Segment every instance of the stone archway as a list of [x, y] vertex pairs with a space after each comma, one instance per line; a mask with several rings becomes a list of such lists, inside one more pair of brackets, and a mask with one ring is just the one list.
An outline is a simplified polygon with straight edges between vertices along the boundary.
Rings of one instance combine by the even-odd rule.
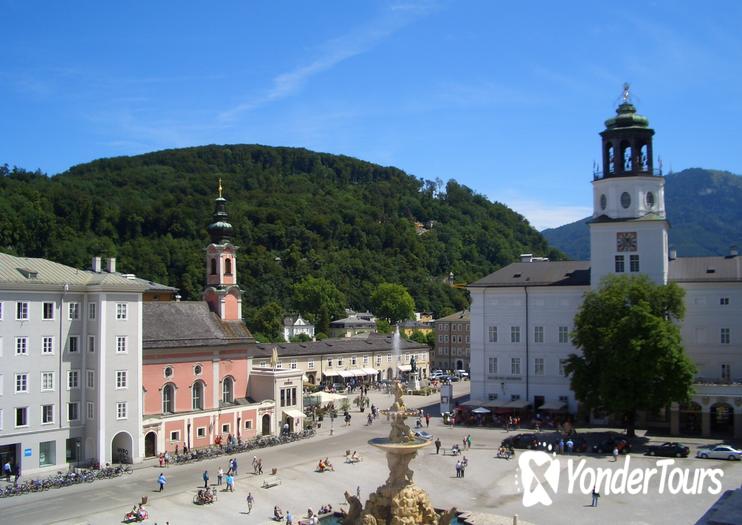
[[123, 431], [116, 434], [112, 440], [111, 453], [111, 458], [113, 463], [132, 463], [132, 449], [133, 441], [131, 435], [127, 432]]
[[387, 380], [391, 381], [392, 380], [394, 379], [394, 373], [392, 369], [393, 368], [388, 368], [387, 371], [386, 376], [387, 374]]
[[157, 434], [153, 431], [149, 431], [145, 436], [145, 457], [153, 457], [157, 455]]
[[261, 423], [261, 434], [264, 435], [271, 435], [270, 420], [271, 419], [269, 414], [265, 414], [262, 416]]
[[733, 407], [729, 404], [722, 401], [711, 406], [710, 423], [711, 428], [710, 429], [712, 434], [730, 435], [733, 434], [734, 428], [734, 412]]
[[692, 402], [690, 404], [679, 406], [679, 430], [681, 434], [688, 435], [700, 435], [702, 431], [702, 408], [698, 403]]

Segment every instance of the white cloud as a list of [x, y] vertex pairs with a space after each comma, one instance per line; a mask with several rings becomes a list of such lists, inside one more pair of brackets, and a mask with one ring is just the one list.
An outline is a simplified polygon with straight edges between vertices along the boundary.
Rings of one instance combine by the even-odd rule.
[[592, 208], [584, 206], [558, 205], [546, 204], [540, 201], [513, 199], [503, 203], [525, 217], [533, 227], [540, 231], [544, 229], [558, 227], [584, 218], [592, 214]]

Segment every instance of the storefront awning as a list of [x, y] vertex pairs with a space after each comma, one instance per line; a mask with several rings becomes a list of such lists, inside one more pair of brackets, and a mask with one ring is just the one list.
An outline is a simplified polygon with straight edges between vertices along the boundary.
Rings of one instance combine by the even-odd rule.
[[549, 410], [558, 411], [566, 409], [566, 403], [559, 401], [547, 401], [538, 408], [538, 410]]
[[480, 400], [470, 400], [459, 404], [465, 406], [472, 406], [476, 407], [483, 406], [484, 402]]
[[403, 372], [407, 372], [411, 371], [411, 365], [407, 364], [408, 365], [402, 364], [401, 364], [397, 366], [398, 370]]
[[304, 413], [296, 409], [292, 409], [288, 408], [290, 409], [283, 409], [283, 412], [285, 415], [294, 419], [299, 419], [305, 417]]
[[526, 400], [513, 400], [506, 404], [505, 406], [508, 408], [512, 408], [519, 409], [526, 408], [530, 403]]
[[355, 373], [353, 371], [347, 370], [342, 370], [344, 371], [339, 371], [338, 373], [341, 377], [346, 378], [355, 377]]
[[334, 377], [340, 375], [340, 372], [338, 371], [333, 370], [329, 370], [327, 371], [323, 371], [323, 375], [326, 377]]
[[376, 369], [372, 368], [364, 368], [365, 374], [369, 376], [374, 376], [378, 374], [378, 372]]

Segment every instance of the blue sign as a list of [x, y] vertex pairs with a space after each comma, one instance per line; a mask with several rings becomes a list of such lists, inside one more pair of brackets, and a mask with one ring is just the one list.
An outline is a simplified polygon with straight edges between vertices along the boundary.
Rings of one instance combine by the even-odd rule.
[[32, 455], [32, 450], [31, 448], [27, 448], [25, 449], [24, 450], [24, 457], [31, 457]]

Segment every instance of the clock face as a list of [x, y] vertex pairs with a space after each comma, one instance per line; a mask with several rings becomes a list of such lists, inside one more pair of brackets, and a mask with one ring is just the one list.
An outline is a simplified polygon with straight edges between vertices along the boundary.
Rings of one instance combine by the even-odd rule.
[[622, 252], [626, 252], [637, 251], [637, 232], [618, 232], [617, 235], [617, 251]]
[[624, 208], [628, 208], [631, 204], [631, 197], [628, 192], [623, 192], [620, 198], [621, 204]]
[[607, 205], [607, 199], [605, 194], [601, 194], [600, 199], [600, 206], [602, 210], [606, 210], [605, 209]]
[[653, 193], [651, 192], [647, 192], [646, 197], [646, 201], [647, 207], [652, 208], [654, 207], [655, 201], [655, 197]]

